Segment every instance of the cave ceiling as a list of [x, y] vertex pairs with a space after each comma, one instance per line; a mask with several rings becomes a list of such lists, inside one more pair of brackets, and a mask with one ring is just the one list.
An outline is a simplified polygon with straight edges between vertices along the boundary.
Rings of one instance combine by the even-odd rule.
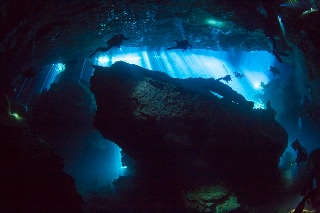
[[[173, 45], [175, 40], [187, 39], [195, 48], [230, 51], [229, 50], [249, 51], [264, 50], [272, 52], [272, 43], [266, 35], [265, 30], [266, 25], [265, 8], [278, 8], [279, 1], [265, 1], [263, 7], [260, 1], [184, 0], [130, 0], [86, 1], [82, 0], [62, 1], [57, 0], [43, 1], [28, 0], [24, 1], [2, 1], [1, 6], [1, 19], [0, 46], [2, 78], [6, 77], [4, 67], [9, 68], [14, 73], [32, 66], [39, 69], [44, 65], [56, 62], [88, 57], [89, 51], [101, 46], [106, 46], [106, 41], [116, 34], [123, 33], [129, 40], [124, 41], [123, 45], [130, 47], [142, 47], [154, 48], [169, 47]], [[287, 10], [284, 15], [294, 17], [297, 10]]]

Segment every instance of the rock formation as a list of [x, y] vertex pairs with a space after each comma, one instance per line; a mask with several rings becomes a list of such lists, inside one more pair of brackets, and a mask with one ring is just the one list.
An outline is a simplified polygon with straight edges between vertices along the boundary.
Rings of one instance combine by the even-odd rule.
[[76, 191], [73, 178], [63, 172], [63, 160], [56, 155], [46, 142], [30, 131], [23, 123], [23, 121], [9, 121], [14, 118], [11, 118], [1, 112], [0, 139], [0, 183], [1, 187], [0, 198], [0, 212], [80, 212], [83, 201], [81, 197]]
[[[287, 134], [283, 127], [274, 120], [272, 112], [252, 109], [252, 103], [246, 100], [240, 95], [224, 84], [214, 79], [175, 79], [161, 72], [147, 70], [135, 65], [131, 65], [123, 62], [118, 62], [109, 67], [101, 67], [95, 66], [94, 74], [91, 79], [91, 90], [95, 95], [97, 106], [97, 110], [94, 123], [95, 128], [99, 130], [104, 137], [116, 143], [131, 157], [138, 163], [141, 173], [153, 181], [159, 183], [158, 187], [168, 184], [167, 188], [179, 190], [185, 186], [208, 181], [222, 180], [239, 191], [245, 191], [247, 196], [251, 199], [258, 199], [255, 193], [266, 194], [275, 189], [279, 180], [278, 161], [287, 144]], [[214, 93], [220, 94], [223, 98], [217, 97]]]

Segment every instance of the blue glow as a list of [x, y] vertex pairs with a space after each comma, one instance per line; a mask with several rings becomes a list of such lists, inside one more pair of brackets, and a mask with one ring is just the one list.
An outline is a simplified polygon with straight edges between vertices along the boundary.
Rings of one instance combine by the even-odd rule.
[[59, 79], [59, 74], [65, 70], [65, 64], [61, 63], [57, 63], [57, 64], [48, 65], [43, 67], [42, 68], [35, 79], [34, 91], [39, 94], [44, 90], [48, 90], [49, 89], [51, 84], [57, 82]]
[[254, 84], [254, 88], [258, 90], [261, 89], [262, 89], [261, 83], [257, 82], [255, 83]]
[[[272, 77], [268, 71], [268, 68], [276, 62], [275, 56], [265, 51], [247, 52], [238, 52], [232, 51], [228, 52], [222, 51], [217, 51], [202, 49], [193, 49], [183, 52], [180, 50], [166, 50], [166, 48], [162, 48], [155, 50], [151, 50], [145, 47], [136, 48], [123, 46], [122, 50], [116, 49], [112, 52], [112, 56], [108, 53], [102, 55], [94, 60], [96, 65], [105, 66], [109, 66], [115, 62], [120, 60], [129, 63], [138, 65], [150, 70], [165, 72], [172, 77], [177, 78], [193, 78], [197, 77], [208, 78], [219, 78], [230, 74], [233, 80], [228, 83], [221, 81], [236, 91], [244, 96], [248, 100], [256, 102], [254, 95], [263, 89], [260, 85], [263, 81], [266, 85]], [[241, 79], [236, 78], [234, 74], [236, 71], [244, 74], [245, 77]], [[255, 104], [260, 108], [262, 108], [259, 103]]]
[[142, 51], [142, 56], [144, 60], [143, 59], [144, 63], [144, 67], [142, 64], [143, 67], [147, 69], [152, 70], [152, 68], [150, 62], [149, 55], [148, 57], [147, 51]]
[[122, 149], [115, 144], [116, 153], [115, 156], [116, 157], [115, 162], [116, 162], [115, 165], [117, 169], [118, 167], [118, 176], [122, 176], [126, 174], [125, 173], [127, 168], [127, 166], [122, 166], [121, 157], [121, 151]]
[[49, 89], [51, 84], [57, 82], [59, 79], [59, 74], [63, 72], [65, 69], [65, 64], [61, 63], [57, 63], [57, 64], [48, 65], [43, 67], [40, 71], [36, 79], [35, 80], [35, 86], [34, 90], [39, 94], [44, 90], [48, 90]]
[[134, 53], [132, 54], [131, 54], [120, 56], [113, 57], [111, 60], [113, 64], [114, 63], [118, 61], [123, 61], [128, 63], [135, 64], [141, 66], [140, 59], [142, 58], [137, 55], [139, 54], [134, 54]]
[[105, 56], [102, 56], [97, 59], [99, 64], [102, 66], [104, 66], [109, 62], [109, 58]]
[[109, 66], [111, 61], [111, 65], [112, 64], [118, 61], [123, 61], [131, 64], [135, 64], [141, 66], [141, 58], [138, 53], [128, 53], [130, 54], [123, 55], [119, 54], [115, 56], [111, 57], [105, 56], [101, 56], [96, 59], [97, 61], [97, 63], [96, 64], [100, 66]]
[[262, 89], [261, 84], [261, 82], [269, 82], [269, 80], [265, 73], [253, 71], [249, 71], [245, 70], [244, 73], [247, 79], [250, 83], [254, 89], [258, 90]]
[[261, 101], [263, 100], [259, 99], [255, 101], [254, 104], [254, 109], [265, 109], [265, 104]]
[[59, 64], [54, 64], [52, 65], [56, 68], [54, 68], [57, 74], [58, 74], [64, 71], [65, 69], [65, 64], [61, 63], [57, 63]]

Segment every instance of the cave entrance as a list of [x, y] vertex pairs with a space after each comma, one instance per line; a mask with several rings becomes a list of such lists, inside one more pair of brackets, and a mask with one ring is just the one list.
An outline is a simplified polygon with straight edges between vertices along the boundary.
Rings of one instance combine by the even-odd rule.
[[[287, 65], [279, 63], [275, 57], [268, 52], [264, 51], [239, 52], [231, 49], [230, 51], [215, 51], [207, 49], [189, 49], [183, 52], [182, 50], [167, 50], [166, 48], [152, 49], [145, 47], [121, 47], [121, 49], [112, 49], [108, 52], [103, 54], [97, 54], [92, 58], [77, 59], [45, 66], [40, 71], [35, 78], [16, 86], [16, 97], [27, 104], [31, 103], [35, 94], [39, 95], [44, 91], [49, 90], [52, 83], [67, 82], [73, 82], [82, 84], [89, 90], [89, 81], [94, 69], [91, 65], [109, 66], [117, 61], [122, 61], [140, 66], [150, 70], [165, 72], [170, 76], [174, 78], [212, 78], [219, 79], [226, 84], [249, 100], [255, 102], [255, 108], [264, 108], [267, 99], [271, 99], [273, 108], [277, 111], [283, 110], [284, 106], [280, 96], [274, 94], [273, 85], [279, 86], [291, 74], [293, 69]], [[115, 156], [112, 161], [114, 165], [114, 174], [109, 175], [116, 179], [119, 175], [124, 175], [125, 168], [121, 166], [121, 150], [118, 146], [114, 145], [113, 150]], [[277, 74], [270, 71], [270, 67], [274, 67], [281, 71]], [[271, 85], [270, 92], [266, 95], [267, 85]], [[230, 76], [229, 82], [223, 77]], [[111, 166], [106, 161], [105, 165]], [[94, 103], [92, 108], [95, 108]]]

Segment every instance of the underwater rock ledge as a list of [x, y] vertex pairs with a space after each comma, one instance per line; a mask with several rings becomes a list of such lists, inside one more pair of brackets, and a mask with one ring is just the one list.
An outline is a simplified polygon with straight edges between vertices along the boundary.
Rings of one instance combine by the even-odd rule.
[[1, 187], [0, 198], [0, 212], [65, 212], [69, 213], [80, 212], [82, 207], [83, 201], [82, 197], [77, 193], [74, 181], [72, 177], [63, 172], [63, 160], [57, 156], [45, 141], [32, 132], [28, 127], [16, 124], [7, 115], [3, 116], [5, 113], [0, 113], [1, 119], [6, 120], [8, 125], [0, 124], [0, 183]]
[[[287, 134], [285, 130], [274, 118], [273, 114], [269, 110], [252, 109], [252, 103], [226, 85], [214, 79], [191, 78], [185, 79], [172, 78], [165, 73], [149, 70], [123, 62], [117, 62], [110, 67], [103, 67], [95, 66], [94, 74], [90, 80], [91, 85], [90, 89], [95, 95], [97, 107], [94, 126], [106, 138], [116, 143], [131, 157], [136, 161], [142, 170], [152, 178], [160, 180], [178, 180], [181, 185], [216, 179], [222, 179], [239, 190], [246, 190], [256, 200], [255, 192], [265, 190], [265, 193], [269, 192], [276, 181], [280, 179], [280, 174], [277, 165], [280, 157], [287, 145]], [[224, 98], [217, 97], [212, 92], [217, 93]]]

